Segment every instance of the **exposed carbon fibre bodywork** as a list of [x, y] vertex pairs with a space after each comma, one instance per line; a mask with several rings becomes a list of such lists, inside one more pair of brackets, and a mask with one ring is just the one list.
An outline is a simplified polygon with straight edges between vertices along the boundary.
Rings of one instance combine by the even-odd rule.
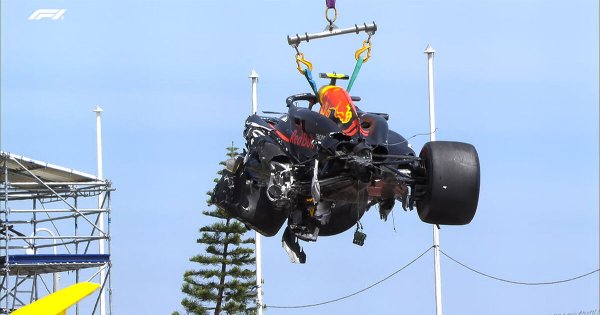
[[[213, 202], [230, 214], [265, 236], [274, 236], [288, 220], [283, 242], [297, 255], [305, 257], [296, 240], [316, 241], [317, 237], [339, 234], [357, 225], [357, 232], [363, 228], [358, 221], [371, 206], [378, 205], [381, 218], [385, 220], [398, 200], [404, 209], [411, 209], [416, 205], [423, 221], [440, 224], [465, 224], [471, 221], [475, 212], [479, 190], [479, 162], [474, 148], [467, 144], [448, 141], [441, 152], [437, 143], [428, 144], [425, 158], [417, 157], [404, 137], [388, 128], [388, 114], [364, 112], [357, 108], [345, 90], [331, 85], [329, 90], [319, 95], [320, 111], [313, 111], [312, 107], [317, 103], [317, 97], [311, 94], [298, 94], [287, 99], [288, 113], [278, 118], [267, 116], [251, 115], [245, 122], [244, 136], [246, 140], [246, 149], [243, 155], [229, 161], [222, 177], [214, 189]], [[439, 189], [429, 184], [440, 181], [432, 177], [434, 166], [452, 177], [452, 187], [467, 183], [468, 191], [441, 198]], [[452, 156], [457, 156], [457, 151], [464, 159], [459, 163], [453, 162]], [[308, 107], [299, 107], [297, 101], [308, 101]], [[456, 212], [453, 202], [467, 209]], [[420, 205], [427, 211], [427, 215], [421, 216]], [[361, 237], [357, 244], [362, 244], [365, 237]], [[437, 161], [431, 162], [430, 156], [435, 156]], [[459, 203], [450, 200], [459, 198]]]

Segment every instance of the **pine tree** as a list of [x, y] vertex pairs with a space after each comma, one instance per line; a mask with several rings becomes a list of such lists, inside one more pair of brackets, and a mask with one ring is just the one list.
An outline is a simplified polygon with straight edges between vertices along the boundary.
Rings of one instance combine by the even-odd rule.
[[[184, 275], [184, 283], [181, 291], [187, 295], [181, 303], [188, 314], [209, 314], [213, 310], [215, 315], [222, 314], [256, 314], [256, 285], [255, 270], [247, 268], [255, 264], [254, 250], [250, 244], [254, 244], [254, 238], [244, 238], [244, 234], [249, 231], [243, 224], [229, 217], [226, 212], [213, 206], [209, 197], [207, 204], [211, 209], [202, 212], [206, 216], [214, 218], [218, 221], [199, 229], [201, 236], [196, 242], [204, 246], [205, 254], [199, 254], [192, 257], [190, 261], [200, 264], [200, 269], [186, 271]], [[238, 155], [237, 150], [232, 144], [228, 149], [228, 157], [232, 158]], [[209, 196], [213, 193], [208, 191]]]

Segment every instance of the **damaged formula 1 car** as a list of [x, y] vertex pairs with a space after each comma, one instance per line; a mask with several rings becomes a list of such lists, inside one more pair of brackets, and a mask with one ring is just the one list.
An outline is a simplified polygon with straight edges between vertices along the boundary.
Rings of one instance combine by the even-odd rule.
[[287, 220], [287, 225], [283, 234], [283, 244], [292, 261], [304, 263], [306, 256], [296, 240], [316, 241], [318, 236], [328, 236], [341, 233], [357, 225], [354, 242], [362, 246], [366, 235], [361, 232], [359, 220], [370, 207], [377, 205], [381, 219], [385, 220], [398, 200], [405, 210], [416, 208], [421, 220], [427, 223], [443, 225], [467, 225], [475, 215], [479, 196], [480, 174], [478, 155], [473, 145], [459, 142], [439, 141], [426, 143], [417, 157], [404, 137], [388, 128], [388, 114], [364, 112], [353, 104], [361, 98], [351, 96], [344, 88], [335, 85], [337, 79], [347, 79], [347, 76], [336, 74], [320, 74], [331, 79], [331, 83], [320, 88], [317, 95], [309, 93], [294, 95], [287, 98], [288, 113], [280, 118], [252, 115], [245, 122], [246, 149], [243, 155], [228, 160], [222, 177], [214, 189], [213, 202], [233, 217], [265, 236], [274, 236]]

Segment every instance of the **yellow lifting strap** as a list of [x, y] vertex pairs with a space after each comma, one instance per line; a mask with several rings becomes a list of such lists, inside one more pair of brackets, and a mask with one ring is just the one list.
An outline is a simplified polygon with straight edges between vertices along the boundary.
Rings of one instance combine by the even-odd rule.
[[370, 40], [364, 40], [363, 43], [362, 47], [358, 49], [355, 53], [355, 58], [358, 62], [360, 56], [366, 51], [366, 55], [363, 59], [363, 63], [366, 63], [369, 59], [371, 55], [371, 50], [372, 46], [371, 45]]
[[311, 62], [310, 62], [304, 58], [304, 54], [300, 52], [299, 51], [296, 55], [296, 58], [297, 68], [300, 73], [300, 74], [304, 75], [305, 74], [304, 69], [303, 70], [301, 64], [304, 64], [310, 72], [311, 70], [312, 72], [313, 67]]

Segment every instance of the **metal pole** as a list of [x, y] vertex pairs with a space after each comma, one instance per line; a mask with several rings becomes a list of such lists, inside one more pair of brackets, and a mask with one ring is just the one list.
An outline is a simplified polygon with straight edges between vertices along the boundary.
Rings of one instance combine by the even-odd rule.
[[[113, 315], [112, 302], [112, 262], [109, 261], [108, 270], [108, 292], [109, 310], [109, 314]], [[110, 234], [111, 211], [110, 213], [111, 206], [111, 203], [109, 186], [108, 185], [106, 186], [107, 190], [106, 199], [105, 203], [107, 211], [107, 219], [109, 223], [107, 227], [107, 232], [109, 236]], [[108, 254], [111, 255], [111, 243], [109, 238], [108, 245]]]
[[428, 82], [429, 104], [429, 109], [430, 131], [430, 141], [435, 141], [435, 127], [436, 129], [435, 122], [434, 97], [434, 90], [433, 67], [433, 59], [435, 51], [429, 44], [424, 52], [428, 58]]
[[[102, 180], [103, 178], [102, 144], [101, 116], [103, 110], [98, 106], [93, 110], [96, 114], [96, 127], [97, 131], [96, 135], [97, 141], [97, 151], [98, 179]], [[102, 265], [100, 268], [100, 284], [101, 288], [100, 297], [100, 315], [106, 315], [105, 296], [104, 286], [105, 276], [105, 271]], [[99, 232], [99, 236], [103, 236], [104, 232], [104, 214], [105, 213], [101, 212], [98, 214], [99, 218], [98, 226]], [[99, 239], [99, 254], [105, 254], [105, 245], [104, 238]], [[104, 193], [103, 192], [98, 195], [98, 209], [101, 209], [104, 197]]]
[[252, 81], [252, 114], [256, 114], [257, 112], [257, 84], [259, 76], [254, 69], [253, 69], [249, 77]]
[[303, 41], [309, 42], [311, 40], [333, 36], [354, 33], [358, 34], [363, 31], [368, 33], [372, 35], [377, 31], [377, 26], [374, 21], [372, 24], [368, 24], [364, 23], [361, 25], [355, 24], [355, 26], [353, 27], [343, 29], [335, 28], [337, 29], [327, 30], [319, 33], [315, 33], [309, 34], [308, 33], [292, 35], [288, 35], [287, 40], [289, 45], [296, 46], [300, 44]]
[[[32, 293], [32, 297], [34, 297], [30, 300], [36, 300], [39, 298], [38, 289], [38, 277], [42, 277], [39, 275], [35, 275], [33, 276]], [[33, 231], [36, 231], [38, 223], [37, 222], [37, 214], [38, 213], [34, 212], [32, 213], [33, 217]], [[32, 202], [33, 210], [37, 210], [37, 199], [33, 199]], [[34, 249], [36, 244], [35, 240], [31, 240], [30, 244], [34, 245]], [[55, 249], [56, 247], [55, 240], [53, 243]], [[42, 208], [44, 208], [43, 205]]]
[[[76, 215], [74, 218], [74, 225], [75, 223], [74, 230], [74, 235], [77, 236], [78, 234], [78, 218]], [[79, 283], [80, 275], [80, 270], [78, 269], [76, 270], [75, 271], [75, 283]], [[75, 194], [74, 199], [74, 207], [78, 209], [78, 194]], [[79, 303], [76, 303], [75, 308], [75, 315], [79, 315]], [[75, 243], [75, 255], [79, 254], [78, 248], [79, 248], [79, 242]]]
[[[263, 308], [262, 285], [263, 284], [262, 277], [262, 264], [261, 241], [261, 235], [257, 232], [255, 232], [255, 246], [256, 268], [257, 299], [257, 315], [263, 315]], [[249, 77], [252, 81], [252, 114], [257, 114], [257, 83], [259, 77], [255, 70], [252, 71]]]
[[[5, 309], [8, 310], [9, 308], [9, 300], [8, 295], [10, 291], [9, 288], [10, 263], [9, 248], [9, 238], [5, 236], [4, 240], [5, 250], [4, 249], [5, 257], [4, 256], [6, 266], [2, 284], [3, 288], [6, 288], [6, 294]], [[2, 210], [4, 222], [8, 222], [8, 186], [9, 182], [7, 162], [8, 156], [0, 156], [2, 157], [4, 176], [4, 195], [3, 206], [4, 206]], [[7, 236], [9, 235], [8, 224], [4, 224], [4, 235]], [[4, 283], [4, 279], [7, 281]]]
[[[428, 58], [428, 81], [429, 103], [430, 138], [431, 142], [437, 140], [435, 135], [436, 129], [435, 123], [434, 94], [433, 61], [435, 51], [429, 44], [424, 52]], [[436, 315], [442, 315], [441, 281], [439, 246], [439, 228], [437, 225], [433, 225], [433, 236], [434, 258], [435, 282]]]
[[[35, 239], [39, 239], [37, 237], [37, 233], [42, 232], [46, 232], [51, 235], [53, 242], [53, 254], [57, 256], [57, 250], [56, 241], [57, 239], [54, 233], [50, 230], [46, 228], [38, 228], [33, 230], [35, 231], [32, 233], [30, 238], [35, 242]], [[60, 276], [58, 272], [54, 272], [53, 275], [53, 292], [57, 292], [59, 287], [59, 284]], [[26, 254], [33, 255], [37, 254], [37, 252], [36, 247], [32, 248], [28, 248], [26, 251]]]

